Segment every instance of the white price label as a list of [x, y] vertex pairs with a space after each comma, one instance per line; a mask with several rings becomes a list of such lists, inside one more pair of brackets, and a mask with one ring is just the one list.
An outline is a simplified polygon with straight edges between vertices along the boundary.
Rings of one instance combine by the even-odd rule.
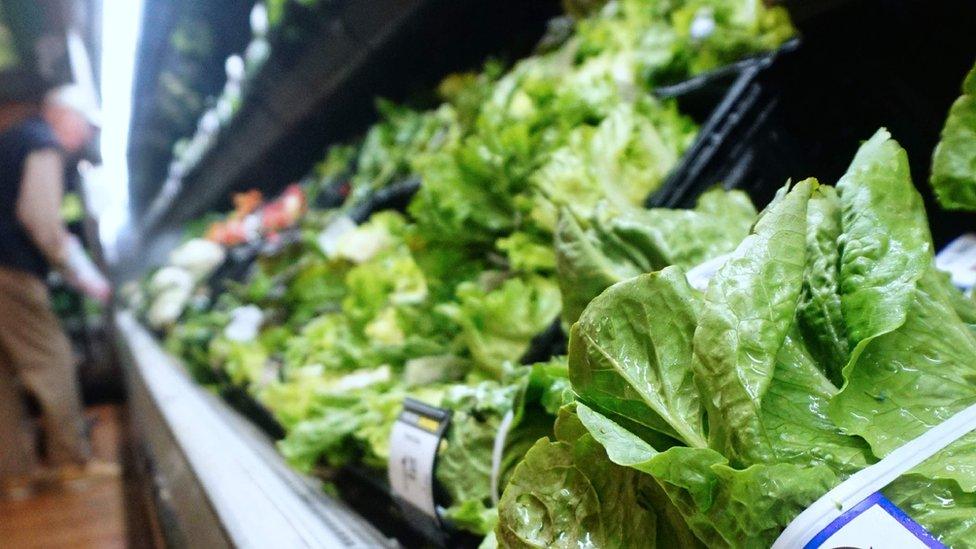
[[341, 238], [358, 227], [354, 221], [346, 215], [342, 215], [331, 222], [317, 237], [316, 242], [323, 253], [330, 258], [336, 255]]
[[450, 415], [448, 411], [432, 407], [407, 398], [404, 403], [404, 408], [393, 427], [390, 440], [390, 453], [388, 465], [389, 483], [394, 496], [438, 522], [438, 518], [434, 497], [434, 466], [440, 442], [449, 422]]
[[231, 320], [224, 329], [224, 336], [231, 341], [242, 342], [252, 341], [257, 337], [264, 319], [263, 311], [258, 307], [254, 305], [238, 307], [231, 311]]
[[838, 548], [867, 548], [872, 547], [890, 549], [945, 549], [947, 548], [878, 491], [835, 520], [806, 545], [803, 549]]
[[965, 291], [972, 289], [976, 284], [976, 233], [969, 233], [959, 236], [938, 253], [935, 260], [937, 268], [950, 274], [953, 285]]
[[731, 254], [723, 254], [702, 263], [689, 270], [686, 274], [689, 284], [693, 288], [700, 291], [705, 291], [710, 280], [727, 261], [731, 256]]

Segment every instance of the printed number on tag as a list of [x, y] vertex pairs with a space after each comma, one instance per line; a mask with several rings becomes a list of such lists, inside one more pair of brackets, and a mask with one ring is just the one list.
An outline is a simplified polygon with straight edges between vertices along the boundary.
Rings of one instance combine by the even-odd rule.
[[404, 409], [395, 423], [391, 432], [388, 471], [390, 486], [394, 495], [435, 520], [438, 518], [434, 498], [434, 466], [439, 446], [450, 417], [449, 412], [407, 399], [404, 404]]

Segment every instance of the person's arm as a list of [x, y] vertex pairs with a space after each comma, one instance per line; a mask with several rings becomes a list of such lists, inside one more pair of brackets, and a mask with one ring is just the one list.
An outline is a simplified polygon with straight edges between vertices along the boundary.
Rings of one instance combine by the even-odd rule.
[[36, 245], [52, 266], [63, 273], [68, 282], [87, 295], [104, 302], [109, 298], [110, 288], [108, 283], [86, 255], [79, 241], [66, 229], [60, 214], [60, 206], [63, 199], [63, 164], [59, 153], [52, 149], [32, 152], [25, 161], [23, 180], [16, 206], [16, 216]]
[[20, 191], [16, 207], [16, 212], [18, 219], [36, 245], [52, 266], [59, 269], [67, 263], [67, 246], [69, 234], [60, 216], [60, 205], [63, 198], [63, 163], [59, 153], [51, 148], [30, 153], [25, 161]]

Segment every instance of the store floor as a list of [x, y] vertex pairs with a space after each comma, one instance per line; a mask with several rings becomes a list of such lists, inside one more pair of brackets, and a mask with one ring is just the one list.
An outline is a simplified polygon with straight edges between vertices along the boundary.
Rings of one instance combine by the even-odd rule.
[[[71, 488], [52, 488], [23, 501], [0, 501], [0, 547], [5, 549], [54, 548], [89, 549], [120, 548], [125, 546], [124, 518], [122, 504], [122, 479], [118, 477], [86, 481], [84, 485]], [[118, 461], [121, 430], [119, 418], [120, 408], [114, 405], [101, 405], [89, 409], [87, 413], [95, 420], [92, 433], [93, 451], [98, 458], [109, 461]]]

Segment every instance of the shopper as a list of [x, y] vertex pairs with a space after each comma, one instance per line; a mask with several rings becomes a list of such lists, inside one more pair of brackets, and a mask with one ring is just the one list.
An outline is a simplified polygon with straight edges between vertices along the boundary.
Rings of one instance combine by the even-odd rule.
[[51, 308], [45, 280], [50, 269], [58, 269], [69, 283], [90, 297], [106, 302], [111, 291], [107, 282], [88, 259], [77, 239], [67, 231], [60, 217], [66, 161], [81, 152], [92, 139], [98, 123], [97, 112], [80, 87], [68, 86], [50, 91], [36, 112], [0, 129], [0, 317], [0, 483], [5, 495], [28, 493], [39, 473], [23, 392], [31, 394], [40, 405], [49, 469], [43, 471], [45, 476], [65, 480], [110, 472], [110, 466], [92, 462], [71, 346]]

